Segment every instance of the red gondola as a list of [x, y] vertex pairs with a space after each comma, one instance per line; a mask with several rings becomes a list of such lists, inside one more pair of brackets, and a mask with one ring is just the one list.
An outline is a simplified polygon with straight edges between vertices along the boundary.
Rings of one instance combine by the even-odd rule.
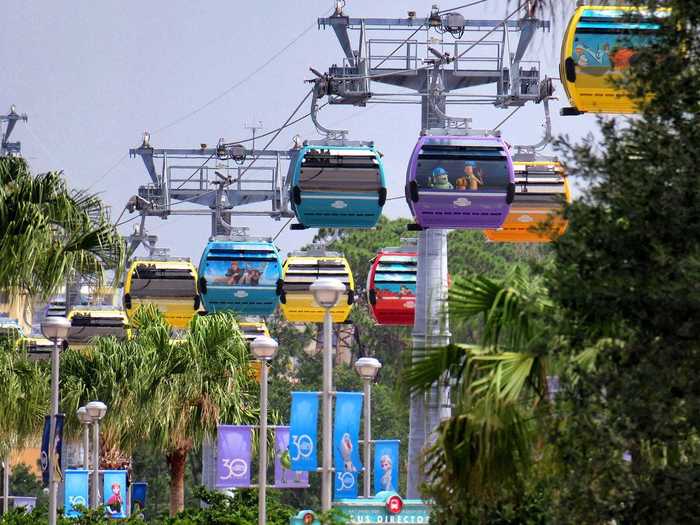
[[371, 266], [367, 282], [368, 292], [368, 300], [371, 306], [372, 313], [378, 324], [383, 325], [406, 326], [413, 326], [415, 313], [417, 258], [416, 246], [397, 248], [387, 248], [380, 250]]

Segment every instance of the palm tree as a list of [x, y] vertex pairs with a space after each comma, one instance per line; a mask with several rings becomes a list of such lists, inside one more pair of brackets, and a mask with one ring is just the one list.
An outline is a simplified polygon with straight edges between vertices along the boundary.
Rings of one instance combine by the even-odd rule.
[[0, 342], [0, 410], [3, 420], [0, 430], [0, 457], [6, 457], [10, 450], [26, 446], [29, 440], [38, 435], [42, 426], [44, 415], [48, 411], [49, 397], [49, 376], [46, 372], [45, 366], [29, 359], [27, 352], [23, 348], [16, 349], [14, 341], [6, 340]]
[[100, 199], [93, 195], [69, 190], [60, 172], [51, 172], [33, 177], [24, 158], [2, 157], [0, 161], [0, 249], [3, 259], [0, 269], [0, 291], [15, 295], [39, 296], [45, 298], [52, 294], [72, 271], [92, 275], [101, 280], [105, 268], [121, 270], [125, 246], [114, 225], [110, 224]]
[[251, 424], [257, 421], [257, 404], [256, 387], [251, 371], [247, 346], [232, 315], [223, 313], [203, 317], [197, 316], [192, 320], [185, 338], [182, 342], [173, 346], [167, 355], [161, 355], [160, 366], [169, 372], [152, 383], [150, 409], [146, 422], [149, 439], [157, 448], [165, 453], [170, 471], [170, 511], [172, 516], [184, 508], [184, 476], [187, 457], [191, 450], [198, 448], [207, 437], [213, 437], [219, 422]]
[[449, 381], [455, 406], [452, 417], [440, 426], [435, 444], [427, 452], [426, 459], [430, 472], [431, 494], [446, 507], [478, 497], [485, 501], [496, 495], [497, 491], [513, 484], [532, 462], [537, 445], [538, 424], [544, 411], [540, 410], [540, 403], [548, 398], [547, 373], [552, 348], [559, 342], [553, 331], [555, 313], [542, 278], [530, 275], [524, 267], [516, 266], [500, 281], [481, 276], [457, 280], [450, 290], [450, 318], [454, 325], [470, 328], [479, 344], [453, 344], [446, 348], [427, 350], [423, 360], [418, 360], [410, 371], [408, 381], [414, 389], [426, 390], [437, 381]]
[[136, 335], [130, 341], [121, 341], [111, 338], [96, 338], [88, 351], [67, 351], [63, 357], [62, 380], [64, 391], [63, 406], [68, 418], [67, 426], [77, 432], [80, 427], [75, 416], [77, 408], [90, 400], [98, 399], [108, 404], [107, 414], [101, 425], [103, 466], [126, 468], [137, 443], [148, 442], [165, 455], [170, 471], [170, 510], [173, 515], [184, 508], [184, 478], [187, 456], [192, 449], [199, 447], [206, 436], [213, 436], [219, 423], [252, 423], [256, 417], [256, 398], [247, 349], [234, 318], [226, 313], [194, 318], [183, 340], [172, 339], [172, 329], [157, 309], [149, 307], [137, 310], [134, 320]]
[[0, 411], [3, 423], [0, 427], [0, 457], [3, 458], [4, 466], [3, 508], [7, 510], [7, 503], [9, 495], [9, 460], [11, 450], [24, 448], [28, 442], [40, 434], [44, 415], [48, 411], [49, 389], [48, 374], [45, 366], [30, 360], [25, 349], [17, 348], [15, 340], [3, 338], [0, 342]]

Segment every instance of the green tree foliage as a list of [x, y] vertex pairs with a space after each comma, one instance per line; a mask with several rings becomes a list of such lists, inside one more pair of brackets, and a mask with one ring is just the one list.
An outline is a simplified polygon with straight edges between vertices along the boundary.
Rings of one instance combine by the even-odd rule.
[[48, 297], [71, 271], [93, 275], [101, 280], [105, 268], [121, 270], [125, 246], [115, 227], [108, 220], [103, 206], [99, 198], [93, 195], [69, 190], [60, 172], [51, 172], [33, 177], [24, 158], [2, 157], [0, 161], [0, 251], [3, 255], [3, 263], [0, 267], [0, 290], [12, 293], [23, 293]]
[[28, 440], [37, 436], [42, 428], [44, 414], [48, 411], [49, 399], [49, 375], [45, 365], [30, 360], [24, 348], [15, 348], [15, 342], [10, 340], [0, 340], [0, 413], [4, 422], [0, 426], [0, 457], [4, 457], [13, 449], [21, 448], [26, 445]]
[[[698, 430], [700, 419], [700, 377], [695, 369], [700, 359], [700, 191], [696, 178], [700, 155], [700, 3], [692, 0], [671, 0], [662, 4], [672, 9], [669, 17], [662, 19], [663, 29], [650, 50], [640, 53], [623, 85], [639, 98], [642, 110], [639, 119], [601, 121], [602, 139], [597, 144], [591, 139], [579, 145], [562, 144], [570, 156], [568, 170], [588, 183], [584, 196], [569, 208], [570, 230], [555, 246], [556, 263], [549, 279], [555, 300], [561, 305], [573, 354], [594, 347], [595, 366], [574, 371], [580, 379], [568, 378], [558, 427], [552, 432], [561, 461], [558, 523], [603, 523], [614, 519], [619, 523], [692, 523], [700, 516]], [[651, 9], [662, 3], [649, 1]]]
[[450, 291], [450, 315], [461, 324], [479, 320], [478, 344], [455, 344], [445, 348], [425, 350], [424, 358], [413, 364], [406, 379], [414, 388], [427, 389], [435, 382], [449, 376], [454, 407], [452, 416], [439, 427], [436, 443], [428, 452], [426, 461], [430, 466], [430, 476], [426, 491], [439, 505], [435, 516], [439, 523], [517, 523], [527, 506], [543, 509], [538, 502], [546, 498], [546, 488], [529, 481], [534, 471], [545, 468], [545, 462], [533, 469], [536, 455], [540, 461], [546, 451], [538, 438], [547, 422], [547, 374], [554, 336], [555, 312], [541, 277], [534, 276], [523, 266], [514, 266], [503, 279], [496, 280], [481, 276], [456, 280]]
[[193, 318], [182, 340], [172, 340], [170, 327], [159, 312], [153, 308], [141, 308], [135, 316], [136, 335], [131, 340], [119, 341], [112, 338], [97, 338], [87, 351], [67, 351], [63, 358], [62, 376], [64, 397], [62, 407], [69, 419], [68, 423], [75, 433], [80, 427], [74, 416], [78, 407], [92, 399], [101, 399], [110, 407], [101, 426], [103, 440], [103, 455], [112, 467], [123, 466], [139, 443], [147, 442], [166, 457], [170, 473], [170, 509], [172, 516], [184, 508], [184, 480], [188, 454], [199, 447], [206, 436], [212, 436], [219, 422], [246, 424], [257, 421], [257, 393], [251, 374], [247, 348], [233, 316], [223, 313]]

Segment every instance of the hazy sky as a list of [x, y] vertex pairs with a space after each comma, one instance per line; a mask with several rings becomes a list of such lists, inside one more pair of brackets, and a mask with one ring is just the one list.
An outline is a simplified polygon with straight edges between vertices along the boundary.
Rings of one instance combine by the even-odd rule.
[[[342, 53], [332, 30], [317, 30], [315, 18], [328, 13], [334, 4], [327, 0], [287, 2], [267, 0], [194, 2], [181, 0], [140, 1], [48, 0], [3, 0], [3, 29], [0, 35], [0, 111], [5, 112], [14, 103], [19, 111], [29, 113], [29, 124], [18, 124], [12, 138], [22, 141], [23, 152], [35, 171], [62, 169], [73, 187], [96, 190], [112, 208], [113, 218], [119, 215], [127, 199], [149, 180], [140, 159], [127, 158], [127, 150], [140, 144], [142, 132], [150, 129], [154, 147], [193, 147], [203, 143], [214, 145], [220, 137], [241, 139], [249, 136], [243, 121], [261, 120], [266, 130], [275, 129], [285, 120], [309, 88], [302, 80], [310, 78], [309, 65], [322, 71], [332, 64], [342, 62]], [[322, 110], [322, 122], [350, 128], [352, 138], [373, 139], [384, 154], [390, 196], [402, 195], [406, 164], [420, 127], [419, 105], [374, 105], [367, 108], [331, 107]], [[149, 218], [149, 231], [160, 236], [160, 245], [170, 247], [174, 255], [190, 256], [197, 262], [210, 232], [210, 219], [205, 217], [174, 217], [165, 221]], [[427, 16], [433, 1], [348, 0], [345, 11], [352, 16], [403, 17], [409, 9]], [[531, 103], [502, 127], [503, 137], [511, 143], [535, 143], [542, 134], [542, 108]], [[556, 78], [563, 20], [559, 17], [550, 33], [539, 32], [527, 58], [541, 60], [543, 73]], [[596, 129], [595, 116], [560, 117], [557, 110], [566, 103], [564, 91], [557, 82], [558, 101], [553, 104], [554, 132], [579, 137]], [[503, 119], [509, 111], [492, 108], [457, 106], [449, 112], [473, 117], [474, 128], [489, 128]], [[487, 0], [484, 4], [460, 11], [468, 18], [503, 18], [507, 8], [506, 0]], [[287, 149], [296, 132], [305, 138], [319, 138], [308, 120], [282, 133], [272, 147]], [[315, 230], [283, 233], [277, 243], [284, 252], [300, 247], [311, 238]], [[274, 235], [283, 224], [263, 217], [246, 222], [257, 235]], [[235, 89], [230, 89], [303, 32], [301, 38], [269, 65]], [[388, 202], [384, 212], [391, 217], [410, 215], [403, 199]], [[187, 118], [179, 120], [208, 101], [223, 94], [218, 100]], [[464, 2], [458, 1], [439, 5], [442, 10]], [[485, 86], [477, 91], [495, 93], [495, 86]], [[564, 18], [574, 9], [575, 1], [570, 0]], [[387, 87], [377, 84], [372, 89], [387, 91]]]

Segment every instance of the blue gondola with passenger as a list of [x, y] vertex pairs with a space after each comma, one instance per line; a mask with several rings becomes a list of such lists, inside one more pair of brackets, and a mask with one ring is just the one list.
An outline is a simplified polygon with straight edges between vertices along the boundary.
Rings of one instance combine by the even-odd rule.
[[203, 253], [199, 267], [199, 289], [205, 309], [209, 312], [232, 311], [240, 315], [268, 316], [273, 313], [279, 301], [279, 297], [277, 288], [282, 278], [282, 262], [277, 249], [273, 243], [268, 241], [250, 241], [214, 239], [208, 243]]

